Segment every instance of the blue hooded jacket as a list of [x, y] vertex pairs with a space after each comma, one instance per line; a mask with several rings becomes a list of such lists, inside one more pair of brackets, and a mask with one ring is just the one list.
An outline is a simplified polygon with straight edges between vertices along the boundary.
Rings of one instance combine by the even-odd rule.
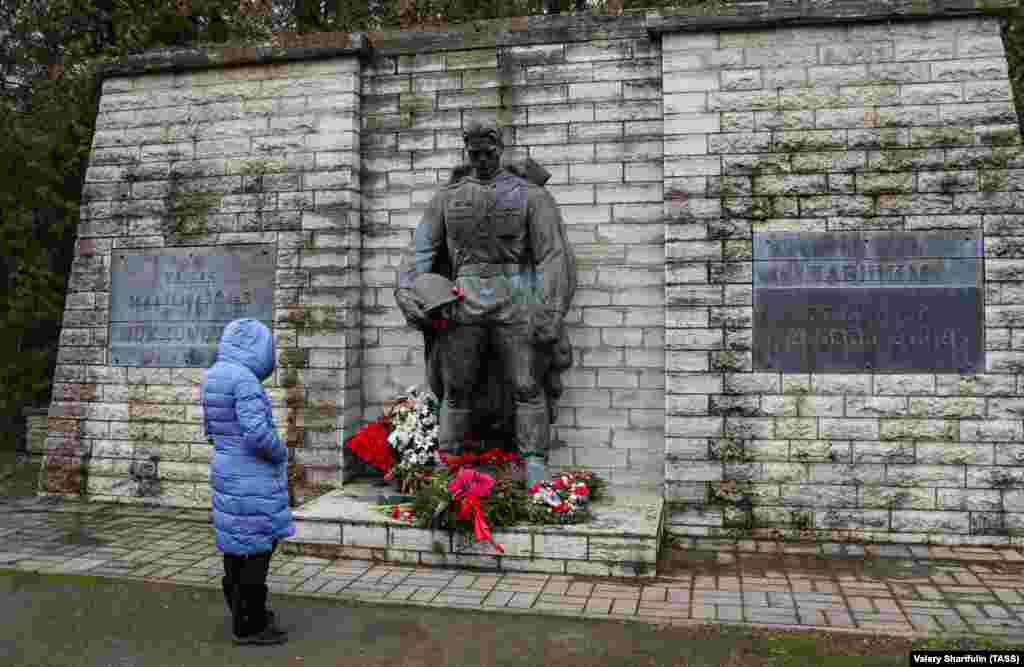
[[202, 402], [205, 433], [215, 448], [210, 474], [213, 504], [213, 517], [217, 548], [226, 554], [245, 555], [269, 551], [274, 540], [280, 540], [295, 534], [287, 484], [287, 450], [278, 437], [272, 415], [270, 402], [261, 383], [275, 370], [275, 355], [273, 337], [266, 325], [252, 318], [231, 321], [225, 328], [219, 343], [217, 360], [208, 370], [202, 386]]

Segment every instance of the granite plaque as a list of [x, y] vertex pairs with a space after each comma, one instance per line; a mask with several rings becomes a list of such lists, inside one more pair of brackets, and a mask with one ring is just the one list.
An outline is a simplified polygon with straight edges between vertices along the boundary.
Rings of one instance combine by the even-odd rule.
[[200, 248], [171, 248], [141, 251], [115, 251], [112, 258], [110, 355], [111, 365], [155, 367], [209, 367], [215, 361], [217, 344], [225, 325], [236, 318], [257, 318], [273, 329], [275, 254], [272, 245]]
[[784, 233], [754, 234], [754, 322], [753, 353], [755, 369], [789, 372], [911, 372], [972, 373], [984, 371], [984, 316], [981, 290], [982, 241], [978, 232], [928, 232], [838, 233], [794, 234]]

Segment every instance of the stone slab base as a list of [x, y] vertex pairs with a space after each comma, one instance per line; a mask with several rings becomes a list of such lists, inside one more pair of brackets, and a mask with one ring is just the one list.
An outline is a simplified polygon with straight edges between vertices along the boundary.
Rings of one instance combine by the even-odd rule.
[[283, 551], [324, 557], [362, 559], [414, 565], [466, 567], [494, 571], [625, 577], [655, 576], [661, 536], [663, 501], [657, 489], [608, 487], [605, 498], [593, 505], [593, 521], [580, 525], [515, 527], [493, 532], [494, 540], [505, 548], [501, 555], [490, 544], [480, 544], [449, 532], [415, 528], [374, 511], [373, 499], [388, 490], [367, 483], [353, 483], [294, 510], [296, 534], [282, 545]]

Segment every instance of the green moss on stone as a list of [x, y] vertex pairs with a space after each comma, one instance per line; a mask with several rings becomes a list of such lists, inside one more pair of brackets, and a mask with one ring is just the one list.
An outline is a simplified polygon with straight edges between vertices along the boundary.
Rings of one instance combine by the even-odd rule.
[[211, 212], [219, 207], [223, 197], [217, 193], [185, 193], [179, 192], [171, 195], [169, 204], [170, 216], [168, 227], [168, 233], [182, 237], [200, 236], [209, 233], [208, 218]]
[[285, 322], [295, 328], [297, 335], [313, 335], [331, 333], [338, 331], [337, 318], [337, 306], [308, 306], [291, 310], [285, 317]]
[[712, 362], [712, 370], [719, 372], [733, 372], [742, 370], [744, 365], [742, 357], [734, 352], [730, 351], [722, 351], [713, 355]]
[[831, 132], [807, 131], [790, 131], [782, 134], [778, 142], [773, 144], [773, 152], [788, 152], [822, 150], [845, 148], [834, 142]]
[[901, 131], [897, 128], [884, 128], [879, 131], [879, 146], [883, 148], [889, 148], [902, 146], [902, 136]]
[[749, 217], [756, 221], [759, 220], [766, 220], [775, 217], [775, 197], [756, 197], [752, 203]]
[[798, 418], [775, 418], [774, 424], [775, 437], [781, 439], [808, 440], [814, 438], [816, 434], [817, 425], [814, 419]]
[[495, 49], [472, 49], [470, 50], [454, 51], [446, 54], [446, 65], [449, 70], [459, 69], [486, 68], [493, 68], [497, 67], [497, 57]]
[[287, 388], [298, 386], [299, 382], [299, 375], [297, 369], [293, 368], [287, 368], [283, 376], [281, 382], [281, 386]]
[[380, 130], [388, 127], [390, 119], [390, 114], [378, 113], [369, 113], [365, 115], [366, 123], [366, 129], [373, 131], [374, 130]]
[[977, 406], [976, 402], [971, 399], [958, 398], [947, 402], [944, 406], [943, 411], [943, 416], [947, 418], [956, 419], [970, 418], [976, 416]]
[[733, 437], [711, 440], [710, 449], [710, 457], [714, 460], [718, 460], [724, 463], [746, 463], [753, 460], [746, 450], [743, 441], [737, 439]]
[[973, 129], [958, 127], [934, 127], [932, 128], [916, 128], [912, 135], [912, 144], [916, 146], [929, 146], [933, 147], [950, 146], [969, 146], [974, 144], [974, 133]]
[[926, 150], [922, 149], [905, 149], [901, 150], [885, 150], [880, 153], [877, 161], [872, 164], [871, 168], [876, 171], [889, 172], [913, 170], [919, 163], [927, 158], [928, 154]]
[[399, 97], [399, 109], [401, 113], [416, 112], [425, 112], [432, 111], [434, 107], [434, 99], [432, 96], [418, 95], [411, 93], [401, 93]]
[[783, 383], [783, 393], [788, 394], [806, 394], [810, 393], [809, 379], [805, 377], [787, 377]]
[[283, 368], [303, 368], [308, 366], [309, 360], [309, 350], [305, 349], [291, 348], [282, 351], [280, 355], [280, 366]]
[[906, 193], [914, 191], [915, 174], [908, 172], [903, 173], [869, 174], [862, 174], [857, 176], [857, 190], [859, 194], [867, 195], [893, 193]]
[[752, 242], [745, 240], [732, 240], [728, 241], [723, 241], [723, 258], [728, 261], [736, 261], [752, 259]]
[[978, 187], [981, 192], [990, 193], [1002, 191], [1006, 189], [1008, 182], [1008, 177], [1006, 171], [999, 169], [994, 170], [982, 170], [978, 172]]
[[1020, 143], [1021, 137], [1017, 128], [1002, 128], [1000, 129], [992, 130], [988, 135], [990, 143], [995, 146], [1006, 146]]
[[970, 395], [976, 395], [978, 387], [978, 382], [976, 377], [972, 376], [966, 376], [960, 378], [958, 382], [958, 390], [961, 396]]

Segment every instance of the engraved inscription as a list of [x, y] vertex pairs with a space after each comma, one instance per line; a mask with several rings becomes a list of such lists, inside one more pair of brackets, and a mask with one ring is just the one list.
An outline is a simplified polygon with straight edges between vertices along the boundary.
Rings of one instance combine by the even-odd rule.
[[978, 284], [981, 268], [979, 260], [973, 259], [911, 259], [884, 261], [859, 260], [780, 260], [758, 261], [755, 266], [755, 286], [764, 288], [790, 286], [827, 287], [931, 286], [938, 287], [974, 286]]
[[[788, 372], [881, 371], [975, 372], [983, 367], [983, 313], [979, 258], [954, 257], [938, 258], [926, 235], [913, 243], [902, 237], [900, 248], [917, 250], [928, 257], [881, 257], [877, 259], [836, 258], [793, 260], [760, 260], [755, 254], [754, 345], [755, 368]], [[839, 237], [828, 242], [810, 234], [807, 246], [813, 249], [862, 249], [872, 244], [851, 234], [833, 234]], [[787, 252], [807, 254], [793, 238], [787, 238]], [[950, 249], [952, 241], [944, 235], [938, 249]], [[869, 255], [881, 254], [869, 248]], [[768, 247], [763, 238], [759, 247]]]
[[225, 325], [233, 319], [248, 317], [261, 320], [270, 325], [273, 321], [273, 252], [264, 245], [199, 249], [164, 249], [155, 253], [118, 252], [114, 254], [111, 299], [111, 361], [116, 366], [198, 367], [211, 365], [215, 359], [217, 343]]
[[[759, 295], [755, 327], [770, 330], [771, 335], [762, 337], [758, 350], [769, 357], [786, 366], [809, 364], [820, 368], [823, 363], [853, 369], [907, 369], [923, 364], [936, 368], [955, 370], [970, 367], [979, 338], [971, 323], [977, 323], [979, 316], [977, 290], [943, 290], [940, 295], [924, 289], [911, 294], [894, 290], [884, 294], [869, 290], [848, 291], [844, 290], [778, 290]], [[944, 306], [943, 301], [956, 302]]]

